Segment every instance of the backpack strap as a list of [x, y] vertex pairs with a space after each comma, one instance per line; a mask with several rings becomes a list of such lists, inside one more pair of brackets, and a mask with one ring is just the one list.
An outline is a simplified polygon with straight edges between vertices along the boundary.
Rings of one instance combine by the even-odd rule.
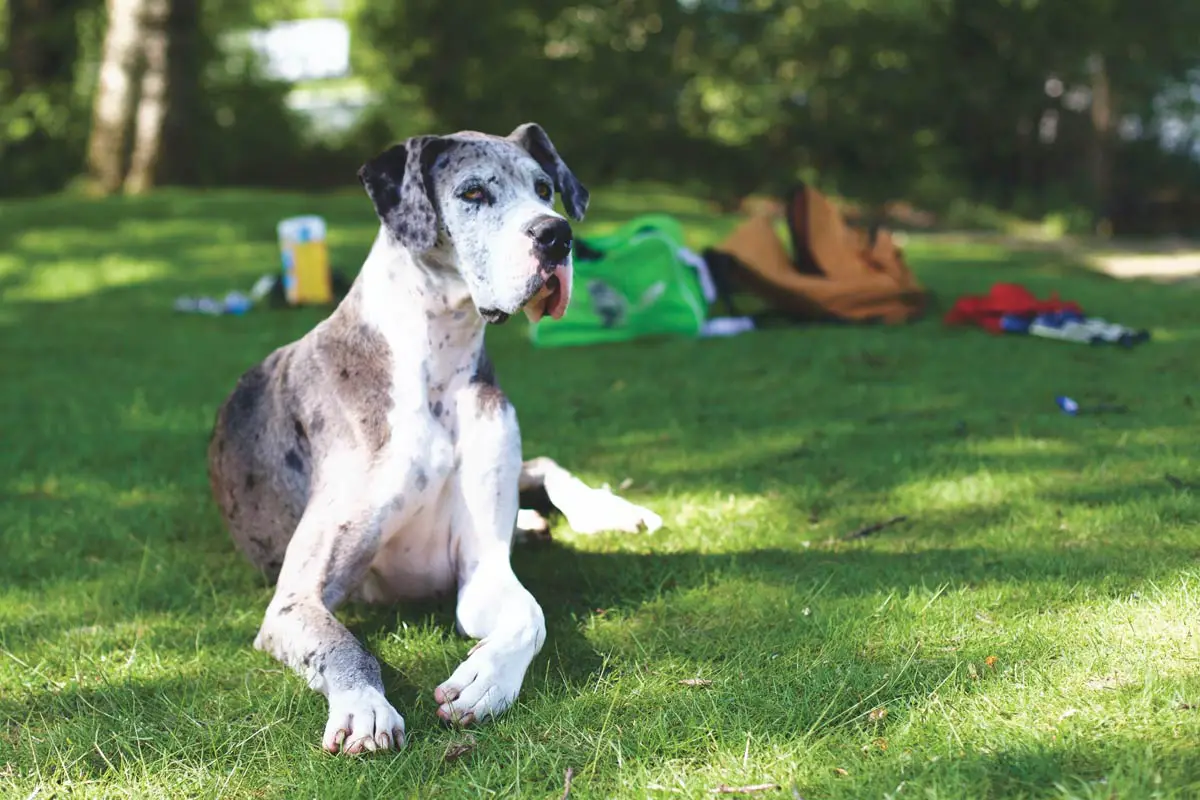
[[742, 269], [741, 264], [731, 255], [710, 247], [704, 249], [700, 254], [707, 266], [717, 293], [717, 301], [723, 305], [728, 316], [739, 316], [734, 301], [734, 297], [736, 293], [736, 273]]
[[797, 271], [806, 275], [824, 277], [825, 274], [812, 256], [808, 242], [810, 233], [809, 228], [810, 218], [808, 205], [807, 184], [799, 180], [784, 198], [787, 227], [791, 238], [793, 254], [792, 261]]

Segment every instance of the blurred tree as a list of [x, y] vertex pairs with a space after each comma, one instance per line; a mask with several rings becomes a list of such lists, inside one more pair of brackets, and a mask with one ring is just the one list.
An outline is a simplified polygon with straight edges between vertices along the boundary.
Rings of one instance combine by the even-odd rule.
[[8, 21], [7, 63], [13, 94], [19, 94], [32, 90], [59, 90], [71, 87], [78, 50], [78, 34], [75, 22], [75, 12], [80, 5], [79, 0], [8, 0]]
[[171, 52], [168, 23], [172, 15], [172, 0], [143, 0], [138, 27], [138, 43], [141, 59], [132, 132], [133, 140], [128, 172], [124, 177], [124, 191], [131, 194], [143, 193], [154, 185], [160, 158], [164, 123], [171, 98], [169, 59]]
[[11, 192], [25, 192], [66, 181], [77, 166], [69, 151], [82, 125], [81, 105], [76, 92], [78, 64], [86, 44], [87, 16], [100, 4], [97, 0], [0, 0], [0, 186]]
[[144, 20], [148, 0], [107, 0], [108, 17], [98, 83], [95, 94], [92, 130], [88, 146], [89, 171], [99, 190], [105, 194], [119, 191], [127, 177], [130, 132], [137, 103], [138, 76]]
[[188, 152], [187, 132], [191, 129], [199, 101], [200, 76], [203, 67], [199, 0], [108, 0], [109, 20], [105, 35], [88, 152], [89, 169], [98, 189], [104, 193], [125, 192], [135, 194], [147, 191], [167, 177], [186, 176], [192, 153]]
[[0, 88], [0, 186], [55, 186], [78, 163], [81, 104], [95, 108], [88, 166], [105, 191], [138, 191], [160, 183], [342, 186], [366, 152], [414, 132], [467, 128], [504, 132], [531, 118], [545, 124], [560, 148], [593, 183], [623, 178], [663, 180], [704, 190], [728, 207], [753, 190], [779, 191], [801, 176], [877, 207], [901, 197], [943, 209], [963, 202], [992, 204], [1034, 217], [1058, 210], [1080, 220], [1151, 212], [1128, 198], [1200, 192], [1195, 161], [1152, 143], [1162, 126], [1198, 117], [1187, 72], [1200, 65], [1200, 3], [1188, 0], [821, 0], [517, 0], [489, 5], [472, 0], [351, 0], [353, 67], [379, 100], [364, 123], [336, 142], [311, 139], [286, 103], [288, 85], [264, 77], [252, 56], [226, 41], [225, 34], [290, 18], [339, 13], [324, 0], [111, 0], [96, 92], [92, 54], [102, 39], [87, 15], [100, 0], [0, 0]]
[[[383, 108], [393, 103], [400, 111], [392, 118], [392, 136], [413, 134], [415, 125], [506, 131], [529, 119], [541, 122], [565, 153], [587, 158], [592, 180], [614, 177], [623, 165], [637, 165], [625, 171], [647, 177], [671, 175], [670, 149], [680, 136], [676, 107], [681, 83], [674, 55], [681, 36], [688, 35], [690, 14], [675, 0], [637, 0], [567, 6], [552, 0], [515, 0], [511, 3], [482, 4], [471, 0], [413, 0], [403, 3], [364, 3], [356, 13], [356, 68], [381, 94]], [[429, 116], [414, 119], [411, 114], [414, 98]]]

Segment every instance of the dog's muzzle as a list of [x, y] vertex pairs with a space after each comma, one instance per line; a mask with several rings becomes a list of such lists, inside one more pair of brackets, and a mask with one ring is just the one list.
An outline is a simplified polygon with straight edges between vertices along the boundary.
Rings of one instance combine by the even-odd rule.
[[533, 241], [533, 254], [538, 264], [538, 273], [531, 282], [529, 295], [523, 305], [526, 316], [535, 323], [546, 315], [558, 321], [564, 315], [569, 303], [572, 285], [572, 269], [570, 262], [573, 234], [570, 224], [561, 217], [547, 215], [536, 220], [527, 228], [527, 233]]

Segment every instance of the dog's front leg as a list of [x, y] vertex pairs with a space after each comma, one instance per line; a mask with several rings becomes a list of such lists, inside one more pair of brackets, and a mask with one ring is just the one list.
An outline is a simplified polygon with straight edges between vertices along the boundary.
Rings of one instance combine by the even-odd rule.
[[385, 696], [378, 662], [332, 612], [361, 581], [380, 545], [379, 514], [359, 508], [356, 504], [318, 493], [312, 499], [288, 547], [277, 586], [254, 645], [271, 654], [305, 678], [310, 686], [328, 698], [329, 717], [321, 743], [326, 751], [352, 753], [402, 747], [404, 740], [404, 721]]
[[541, 607], [514, 574], [510, 562], [511, 544], [518, 507], [518, 479], [521, 467], [520, 438], [514, 410], [494, 387], [473, 387], [462, 392], [458, 404], [460, 467], [457, 477], [451, 533], [459, 543], [457, 622], [463, 634], [479, 640], [450, 678], [434, 690], [440, 718], [465, 725], [501, 713], [515, 701], [529, 665], [545, 641], [545, 623]]

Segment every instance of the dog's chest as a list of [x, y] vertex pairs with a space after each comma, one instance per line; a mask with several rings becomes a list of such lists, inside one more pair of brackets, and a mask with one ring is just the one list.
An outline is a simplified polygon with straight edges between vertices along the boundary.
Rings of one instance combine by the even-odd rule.
[[436, 418], [432, 409], [427, 413], [414, 414], [407, 424], [408, 430], [401, 445], [388, 450], [386, 472], [392, 477], [387, 483], [395, 488], [385, 505], [387, 509], [381, 524], [382, 542], [361, 591], [362, 599], [371, 602], [391, 602], [396, 600], [426, 597], [448, 591], [454, 587], [456, 574], [451, 529], [456, 492], [454, 484], [456, 463], [455, 428], [452, 420]]

